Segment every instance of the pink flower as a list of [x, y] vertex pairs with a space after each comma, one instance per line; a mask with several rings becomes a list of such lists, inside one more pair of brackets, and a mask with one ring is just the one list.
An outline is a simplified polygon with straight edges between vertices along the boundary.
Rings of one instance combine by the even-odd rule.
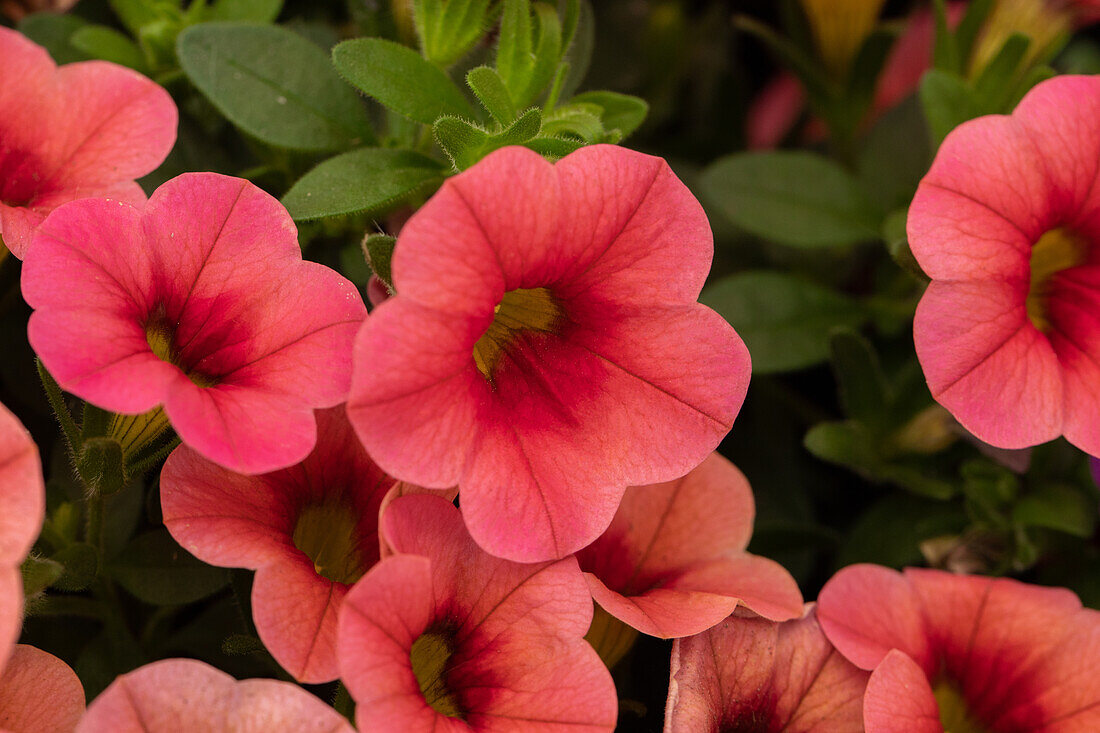
[[352, 728], [340, 714], [317, 698], [291, 683], [266, 679], [235, 680], [229, 675], [199, 661], [187, 659], [167, 659], [149, 664], [118, 678], [94, 700], [76, 729], [77, 733], [162, 733], [252, 731], [268, 733], [354, 733]]
[[845, 568], [824, 586], [816, 610], [823, 630], [839, 652], [861, 669], [873, 670], [866, 692], [864, 714], [868, 733], [912, 733], [979, 730], [1001, 733], [1092, 731], [1100, 729], [1100, 612], [1082, 608], [1076, 596], [1068, 590], [1027, 585], [1013, 580], [954, 575], [941, 571], [908, 569], [902, 574], [880, 566], [858, 565]]
[[913, 253], [932, 281], [918, 306], [914, 324], [916, 350], [933, 396], [978, 438], [1000, 448], [1020, 448], [1048, 441], [1060, 435], [1090, 454], [1100, 453], [1100, 393], [1100, 322], [1095, 315], [1100, 304], [1100, 216], [1100, 190], [1094, 187], [1100, 155], [1100, 78], [1064, 76], [1045, 81], [1030, 92], [1011, 116], [986, 116], [961, 125], [946, 138], [909, 211], [908, 234]]
[[614, 146], [586, 146], [553, 165], [524, 147], [500, 150], [451, 180], [402, 228], [391, 266], [397, 295], [380, 304], [358, 336], [349, 415], [369, 453], [390, 475], [431, 488], [459, 485], [463, 518], [476, 541], [490, 553], [515, 560], [534, 561], [565, 556], [590, 543], [607, 527], [627, 485], [673, 480], [700, 463], [728, 431], [744, 398], [750, 371], [747, 349], [726, 321], [696, 301], [712, 259], [712, 238], [703, 209], [662, 160]]
[[576, 554], [594, 599], [610, 614], [643, 633], [664, 638], [688, 636], [712, 627], [742, 605], [772, 620], [785, 620], [802, 615], [802, 596], [792, 576], [776, 562], [744, 552], [752, 533], [754, 510], [753, 496], [746, 477], [730, 462], [714, 452], [702, 464], [680, 480], [628, 489], [608, 530], [593, 543]]
[[207, 172], [179, 176], [160, 187], [143, 208], [103, 199], [77, 201], [58, 209], [40, 228], [22, 271], [23, 296], [34, 309], [27, 332], [32, 346], [63, 389], [116, 413], [144, 413], [160, 406], [184, 443], [213, 462], [243, 473], [263, 473], [303, 461], [317, 441], [313, 408], [334, 406], [345, 399], [350, 381], [351, 343], [366, 311], [353, 284], [323, 265], [302, 261], [293, 223], [278, 201], [246, 181]]
[[134, 179], [150, 172], [162, 162], [176, 141], [177, 111], [172, 99], [159, 85], [129, 69], [103, 61], [78, 62], [58, 68], [45, 50], [15, 31], [0, 27], [0, 132], [0, 238], [16, 257], [23, 258], [35, 227], [58, 205], [75, 199], [100, 196], [137, 203], [146, 198]]
[[69, 733], [84, 710], [84, 694], [80, 681], [66, 664], [49, 653], [24, 645], [16, 645], [22, 625], [24, 595], [20, 566], [39, 535], [45, 516], [45, 487], [37, 448], [17, 418], [0, 404], [0, 670], [0, 728], [11, 733]]
[[665, 733], [717, 733], [721, 731], [783, 731], [787, 733], [863, 733], [862, 699], [868, 675], [845, 660], [825, 638], [809, 605], [801, 619], [778, 623], [759, 618], [735, 615], [702, 634], [676, 640], [673, 645], [669, 691], [665, 720]]
[[612, 731], [616, 722], [617, 700], [611, 676], [583, 637], [592, 617], [592, 603], [574, 558], [524, 566], [487, 555], [472, 541], [455, 507], [439, 497], [421, 495], [395, 499], [382, 517], [382, 533], [398, 553], [379, 562], [346, 596], [339, 619], [338, 649], [341, 677], [357, 704], [356, 720], [362, 730], [408, 733], [435, 731]]
[[340, 603], [350, 587], [379, 559], [378, 520], [381, 501], [394, 482], [372, 463], [353, 432], [341, 407], [317, 412], [318, 442], [310, 456], [297, 466], [258, 476], [243, 476], [219, 467], [182, 445], [171, 454], [161, 474], [161, 499], [165, 524], [176, 540], [198, 558], [217, 566], [257, 569], [252, 591], [253, 620], [261, 639], [276, 660], [300, 682], [318, 683], [336, 679], [336, 619]]

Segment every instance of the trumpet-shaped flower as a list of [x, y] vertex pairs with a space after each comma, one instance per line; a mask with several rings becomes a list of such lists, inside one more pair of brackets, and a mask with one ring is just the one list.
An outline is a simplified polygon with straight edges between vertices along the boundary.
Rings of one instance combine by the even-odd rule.
[[1001, 448], [1022, 448], [1062, 436], [1092, 455], [1100, 452], [1100, 321], [1096, 316], [1100, 302], [1100, 188], [1096, 187], [1100, 149], [1100, 77], [1062, 76], [1042, 83], [1029, 92], [1011, 116], [986, 116], [961, 125], [945, 139], [909, 210], [908, 235], [913, 254], [932, 280], [919, 304], [914, 323], [915, 347], [933, 396], [979, 439]]
[[776, 562], [744, 552], [753, 531], [754, 501], [747, 479], [733, 464], [715, 452], [685, 477], [671, 482], [628, 489], [610, 526], [599, 539], [576, 554], [594, 599], [607, 612], [640, 632], [664, 638], [681, 637], [701, 632], [730, 615], [740, 604], [769, 619], [780, 621], [797, 617], [802, 613], [802, 598], [794, 579]]
[[[184, 443], [208, 459], [238, 472], [261, 473], [295, 464], [308, 456], [317, 438], [313, 409], [333, 406], [345, 400], [350, 380], [351, 343], [366, 311], [355, 286], [330, 268], [302, 260], [292, 220], [277, 201], [247, 181], [211, 173], [181, 175], [159, 187], [143, 208], [99, 198], [72, 202], [54, 212], [38, 231], [22, 273], [23, 296], [34, 309], [27, 331], [32, 346], [62, 388], [107, 410], [125, 414], [146, 413], [160, 407]], [[129, 441], [165, 421], [158, 411], [117, 431]]]
[[299, 465], [258, 476], [247, 476], [227, 471], [182, 445], [168, 458], [161, 475], [161, 499], [165, 524], [177, 541], [196, 557], [216, 566], [251, 568], [257, 571], [252, 590], [253, 619], [260, 637], [275, 659], [299, 681], [317, 683], [336, 679], [336, 624], [338, 608], [349, 587], [379, 559], [378, 518], [382, 499], [394, 482], [371, 462], [351, 428], [341, 407], [317, 412], [318, 442], [313, 452]]
[[16, 257], [23, 258], [34, 230], [53, 209], [70, 200], [87, 197], [105, 197], [137, 203], [145, 200], [143, 190], [132, 180], [153, 170], [163, 161], [176, 140], [177, 110], [170, 96], [161, 86], [129, 69], [105, 61], [88, 61], [57, 67], [44, 49], [11, 29], [0, 27], [0, 132], [0, 239]]
[[1100, 612], [1082, 608], [1080, 601], [1069, 590], [1034, 586], [1007, 579], [954, 575], [943, 571], [908, 569], [903, 574], [880, 566], [858, 565], [845, 568], [826, 584], [819, 597], [817, 614], [823, 630], [840, 653], [861, 669], [872, 670], [863, 706], [867, 733], [935, 733], [969, 731], [1008, 733], [1091, 731], [1100, 729]]
[[665, 720], [665, 733], [723, 733], [727, 731], [803, 733], [863, 733], [862, 699], [869, 675], [843, 658], [824, 637], [809, 605], [801, 618], [778, 624], [761, 618], [734, 615], [702, 634], [675, 640], [673, 644], [669, 691]]
[[382, 534], [396, 553], [373, 567], [345, 598], [339, 619], [338, 653], [342, 680], [357, 704], [356, 717], [361, 730], [408, 733], [436, 731], [610, 731], [615, 727], [617, 701], [611, 677], [593, 649], [582, 639], [592, 617], [592, 602], [574, 557], [525, 566], [487, 555], [470, 537], [456, 508], [442, 498], [422, 495], [396, 498], [382, 516]]
[[673, 480], [699, 464], [729, 430], [744, 398], [751, 367], [745, 345], [722, 318], [696, 301], [712, 260], [712, 238], [703, 210], [663, 160], [613, 146], [584, 147], [553, 165], [525, 148], [503, 148], [449, 181], [402, 228], [391, 265], [396, 295], [380, 304], [358, 336], [349, 414], [370, 455], [391, 475], [432, 489], [459, 485], [463, 518], [476, 541], [489, 552], [512, 560], [537, 561], [565, 556], [593, 541], [608, 525], [627, 485]]
[[320, 700], [294, 684], [268, 679], [251, 679], [238, 681], [229, 675], [202, 662], [188, 659], [168, 659], [149, 664], [118, 678], [94, 700], [76, 729], [76, 733], [181, 733], [185, 731], [291, 733], [354, 733], [353, 729], [341, 715]]

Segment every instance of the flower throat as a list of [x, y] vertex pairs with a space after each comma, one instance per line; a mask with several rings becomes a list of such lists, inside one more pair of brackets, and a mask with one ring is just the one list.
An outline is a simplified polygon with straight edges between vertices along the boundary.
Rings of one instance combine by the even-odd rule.
[[501, 301], [494, 309], [494, 319], [483, 335], [478, 339], [473, 348], [473, 359], [478, 369], [487, 380], [492, 382], [495, 369], [501, 358], [515, 343], [520, 334], [525, 331], [554, 333], [561, 319], [563, 312], [548, 288], [534, 288], [512, 290], [505, 293]]

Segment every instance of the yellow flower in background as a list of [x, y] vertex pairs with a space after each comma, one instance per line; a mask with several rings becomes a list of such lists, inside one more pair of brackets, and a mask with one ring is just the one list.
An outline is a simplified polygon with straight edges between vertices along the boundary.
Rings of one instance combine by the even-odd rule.
[[1073, 14], [1066, 4], [1052, 0], [998, 0], [989, 15], [972, 54], [968, 71], [971, 76], [978, 74], [994, 57], [1011, 35], [1024, 32], [1032, 40], [1022, 64], [1025, 69], [1031, 65], [1037, 57], [1060, 38], [1068, 35], [1073, 30]]
[[885, 0], [802, 0], [802, 4], [814, 36], [820, 56], [832, 74], [837, 77], [846, 77], [855, 56], [873, 29]]

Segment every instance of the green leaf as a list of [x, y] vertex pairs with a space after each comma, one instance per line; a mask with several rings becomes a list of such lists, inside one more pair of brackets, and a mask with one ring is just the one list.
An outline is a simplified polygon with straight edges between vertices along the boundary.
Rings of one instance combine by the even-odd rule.
[[866, 320], [866, 315], [855, 301], [836, 291], [785, 273], [764, 271], [742, 273], [721, 279], [703, 291], [700, 301], [717, 311], [735, 328], [748, 347], [752, 358], [753, 373], [760, 374], [796, 370], [822, 362], [829, 356], [829, 335], [831, 330], [842, 327], [856, 328]]
[[91, 59], [90, 55], [71, 44], [71, 37], [77, 31], [87, 25], [86, 21], [74, 15], [68, 14], [61, 15], [42, 12], [26, 16], [18, 24], [18, 30], [31, 40], [47, 49], [56, 64], [66, 64]]
[[867, 426], [876, 438], [886, 429], [887, 416], [891, 398], [885, 376], [882, 371], [877, 355], [869, 341], [854, 331], [844, 329], [833, 332], [830, 342], [831, 362], [838, 385], [840, 401], [847, 415]]
[[53, 555], [51, 559], [63, 566], [63, 571], [59, 577], [50, 585], [62, 591], [73, 592], [81, 591], [91, 586], [96, 577], [98, 566], [98, 553], [95, 547], [86, 543], [74, 543]]
[[804, 437], [804, 445], [809, 452], [819, 459], [853, 469], [869, 476], [872, 467], [876, 466], [878, 458], [870, 449], [871, 439], [862, 425], [846, 420], [845, 422], [822, 422], [810, 429]]
[[157, 529], [136, 537], [110, 565], [110, 573], [123, 587], [138, 599], [154, 605], [175, 605], [191, 603], [211, 595], [227, 585], [229, 578], [225, 569], [212, 567], [196, 559], [177, 544], [165, 529]]
[[985, 112], [999, 112], [1010, 111], [1005, 107], [1013, 96], [1018, 69], [1023, 61], [1031, 44], [1031, 39], [1023, 33], [1014, 33], [1007, 39], [998, 52], [982, 71], [974, 83], [973, 97], [978, 108]]
[[948, 72], [934, 69], [924, 74], [919, 91], [919, 95], [932, 139], [936, 148], [947, 134], [958, 125], [981, 114], [981, 110], [971, 90], [961, 76]]
[[382, 148], [365, 148], [338, 155], [322, 162], [299, 179], [283, 197], [282, 202], [295, 220], [308, 220], [368, 211], [377, 212], [399, 203], [419, 191], [442, 181], [442, 167], [438, 162], [414, 151]]
[[38, 556], [33, 553], [23, 560], [20, 567], [23, 585], [24, 597], [28, 598], [43, 591], [57, 581], [65, 572], [64, 566], [58, 561]]
[[553, 79], [562, 57], [562, 28], [556, 9], [543, 2], [536, 2], [534, 7], [538, 21], [538, 29], [539, 38], [534, 54], [534, 60], [528, 81], [516, 98], [517, 106], [524, 107], [534, 102]]
[[600, 142], [605, 134], [605, 130], [600, 118], [603, 110], [596, 105], [572, 102], [566, 106], [560, 107], [547, 114], [543, 120], [542, 129], [544, 134], [552, 136], [573, 135], [587, 142]]
[[468, 85], [488, 112], [503, 126], [507, 126], [515, 120], [516, 114], [516, 108], [505, 85], [499, 74], [493, 68], [486, 66], [479, 66], [467, 72], [466, 80]]
[[137, 36], [143, 28], [166, 21], [177, 25], [183, 22], [183, 13], [178, 2], [171, 0], [109, 0], [109, 4], [124, 26], [133, 34]]
[[578, 3], [574, 32], [569, 33], [569, 23], [574, 22], [566, 16], [564, 53], [563, 60], [567, 67], [567, 73], [562, 82], [560, 93], [561, 98], [566, 99], [570, 98], [580, 86], [588, 72], [592, 60], [595, 43], [595, 14], [588, 0], [582, 0]]
[[928, 128], [918, 101], [913, 97], [885, 113], [865, 137], [857, 158], [857, 174], [864, 190], [881, 210], [888, 211], [908, 206], [920, 181], [928, 170], [932, 160]]
[[857, 563], [871, 562], [899, 569], [906, 566], [919, 565], [923, 560], [919, 543], [932, 538], [961, 532], [966, 527], [966, 518], [955, 505], [902, 493], [895, 493], [881, 499], [864, 512], [846, 534], [835, 564], [837, 568]]
[[875, 478], [892, 483], [918, 495], [934, 499], [943, 500], [949, 499], [956, 495], [957, 491], [956, 485], [950, 481], [934, 474], [930, 473], [924, 464], [918, 461], [892, 463], [878, 467], [874, 474]]
[[147, 69], [146, 60], [140, 48], [127, 36], [107, 26], [89, 25], [76, 30], [70, 38], [70, 44], [94, 58], [113, 62], [140, 71]]
[[485, 33], [486, 15], [489, 5], [488, 0], [416, 0], [414, 7], [414, 17], [422, 52], [427, 59], [443, 67], [449, 66], [460, 59]]
[[193, 83], [227, 119], [249, 135], [276, 147], [301, 150], [334, 150], [372, 142], [374, 138], [363, 106], [356, 94], [338, 78], [322, 50], [298, 34], [277, 26], [236, 23], [205, 23], [184, 30], [179, 36], [177, 46], [181, 66]]
[[572, 138], [565, 138], [546, 136], [540, 136], [525, 143], [524, 146], [550, 159], [559, 159], [584, 146], [585, 142]]
[[935, 23], [935, 38], [933, 52], [933, 65], [935, 69], [951, 72], [960, 72], [963, 67], [955, 37], [950, 30], [948, 21], [946, 0], [933, 0]]
[[534, 66], [534, 57], [532, 47], [531, 10], [528, 0], [504, 0], [503, 10], [496, 55], [496, 68], [513, 98], [519, 100], [526, 89], [532, 77]]
[[374, 274], [392, 289], [392, 280], [391, 261], [396, 242], [396, 238], [392, 236], [383, 234], [371, 234], [364, 239], [362, 249], [364, 257]]
[[994, 5], [995, 0], [972, 0], [967, 5], [965, 14], [955, 30], [955, 43], [960, 60], [964, 61], [970, 58], [973, 50], [974, 44], [982, 28]]
[[283, 7], [283, 0], [217, 0], [207, 11], [208, 20], [227, 21], [248, 21], [260, 23], [273, 23], [278, 16]]
[[648, 113], [649, 107], [647, 102], [639, 97], [608, 91], [590, 91], [578, 95], [572, 98], [573, 102], [599, 106], [603, 111], [600, 117], [602, 125], [605, 130], [618, 129], [625, 138], [635, 131], [644, 121]]
[[877, 239], [882, 217], [855, 179], [837, 164], [821, 156], [806, 152], [757, 152], [733, 155], [720, 159], [705, 170], [700, 179], [702, 189], [721, 211], [737, 225], [763, 238], [793, 246], [811, 248], [844, 245]]
[[448, 115], [473, 119], [475, 115], [473, 109], [461, 91], [443, 71], [409, 48], [381, 38], [362, 38], [342, 42], [333, 49], [332, 58], [337, 70], [352, 84], [385, 106], [417, 122], [432, 124], [441, 116]]
[[489, 135], [485, 130], [461, 118], [450, 116], [445, 116], [438, 119], [433, 126], [433, 134], [436, 141], [453, 162], [455, 169], [461, 171], [480, 160], [480, 152], [488, 143]]
[[1014, 508], [1012, 516], [1017, 523], [1027, 526], [1044, 527], [1080, 537], [1091, 537], [1096, 523], [1097, 510], [1095, 501], [1075, 487], [1061, 484], [1045, 484], [1020, 499]]

